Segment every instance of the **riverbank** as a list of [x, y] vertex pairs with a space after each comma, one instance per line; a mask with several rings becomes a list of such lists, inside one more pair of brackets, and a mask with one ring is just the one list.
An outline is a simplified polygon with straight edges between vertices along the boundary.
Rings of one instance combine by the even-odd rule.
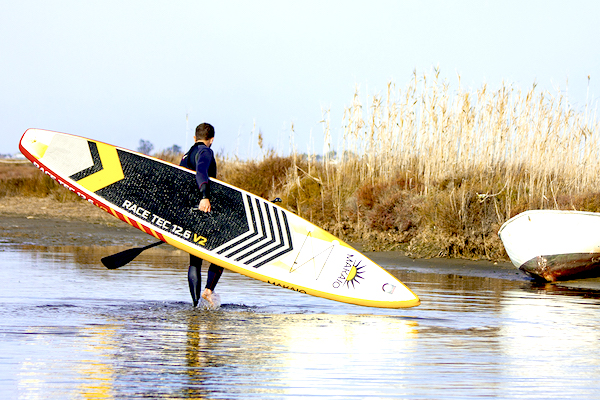
[[[83, 201], [60, 202], [49, 197], [44, 198], [28, 197], [2, 197], [0, 201], [0, 243], [31, 246], [56, 247], [72, 246], [93, 248], [97, 259], [127, 248], [141, 246], [154, 242], [154, 238], [117, 219], [105, 212]], [[487, 279], [496, 279], [532, 283], [532, 279], [517, 269], [508, 261], [469, 260], [453, 258], [410, 258], [400, 251], [368, 251], [359, 242], [352, 245], [380, 265], [390, 271], [399, 270], [433, 274], [441, 276], [452, 277], [459, 280], [465, 277], [475, 277]], [[565, 289], [573, 291], [596, 292], [600, 291], [600, 278], [592, 278], [542, 284], [540, 288], [550, 292]], [[146, 251], [155, 254], [158, 261], [162, 255], [184, 252], [169, 245], [165, 245]]]
[[[135, 247], [154, 242], [154, 238], [117, 219], [105, 212], [83, 201], [59, 202], [50, 198], [20, 197], [0, 197], [0, 242], [23, 245], [44, 246], [64, 246]], [[369, 257], [387, 269], [400, 268], [426, 273], [447, 274], [525, 281], [529, 279], [508, 262], [477, 261], [441, 258], [410, 258], [398, 251], [389, 251], [375, 252], [365, 251], [361, 243], [353, 243], [353, 246], [362, 251]], [[175, 251], [170, 245], [148, 251]]]

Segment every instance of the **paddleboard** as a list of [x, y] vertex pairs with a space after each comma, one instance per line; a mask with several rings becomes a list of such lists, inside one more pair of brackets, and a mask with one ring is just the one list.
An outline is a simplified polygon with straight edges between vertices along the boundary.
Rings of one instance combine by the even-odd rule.
[[285, 289], [342, 302], [365, 306], [392, 308], [419, 306], [419, 298], [401, 282], [381, 267], [343, 241], [293, 213], [269, 201], [216, 179], [211, 180], [211, 213], [205, 213], [196, 209], [200, 199], [194, 172], [179, 166], [129, 150], [79, 136], [39, 129], [28, 129], [22, 137], [19, 146], [22, 153], [37, 167], [50, 177], [92, 204], [150, 235], [184, 251], [233, 271]]

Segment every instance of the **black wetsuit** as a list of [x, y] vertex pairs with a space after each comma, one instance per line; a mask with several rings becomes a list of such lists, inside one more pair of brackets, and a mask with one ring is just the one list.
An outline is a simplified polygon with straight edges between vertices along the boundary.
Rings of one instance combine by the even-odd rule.
[[[179, 164], [186, 168], [196, 171], [196, 178], [202, 199], [206, 198], [210, 200], [210, 178], [216, 178], [217, 168], [213, 151], [202, 142], [196, 142], [184, 156]], [[223, 271], [223, 268], [211, 263], [208, 271], [206, 287], [213, 292]], [[190, 254], [190, 269], [189, 273], [196, 273], [195, 269], [197, 269], [197, 276], [193, 278], [198, 280], [197, 288], [200, 288], [200, 269], [202, 265], [202, 259]], [[191, 286], [190, 287], [195, 304], [199, 299], [199, 293], [195, 293]]]

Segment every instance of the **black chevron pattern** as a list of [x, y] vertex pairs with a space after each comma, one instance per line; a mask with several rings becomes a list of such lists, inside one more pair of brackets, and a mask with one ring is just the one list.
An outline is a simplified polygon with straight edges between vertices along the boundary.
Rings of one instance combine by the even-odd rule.
[[262, 266], [293, 250], [292, 236], [285, 212], [280, 208], [266, 201], [246, 195], [244, 199], [244, 205], [248, 219], [248, 225], [251, 229], [243, 236], [226, 243], [215, 249], [216, 253], [233, 260], [255, 268]]
[[80, 180], [99, 171], [103, 169], [103, 167], [97, 147], [96, 143], [88, 140], [88, 144], [94, 165], [90, 167], [76, 173], [69, 177], [75, 181]]

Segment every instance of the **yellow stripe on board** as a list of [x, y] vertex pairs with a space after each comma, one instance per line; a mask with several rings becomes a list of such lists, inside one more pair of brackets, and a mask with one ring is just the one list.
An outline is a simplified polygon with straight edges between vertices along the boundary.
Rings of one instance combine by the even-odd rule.
[[124, 178], [123, 170], [115, 147], [102, 143], [96, 142], [97, 147], [103, 169], [76, 182], [93, 193]]

